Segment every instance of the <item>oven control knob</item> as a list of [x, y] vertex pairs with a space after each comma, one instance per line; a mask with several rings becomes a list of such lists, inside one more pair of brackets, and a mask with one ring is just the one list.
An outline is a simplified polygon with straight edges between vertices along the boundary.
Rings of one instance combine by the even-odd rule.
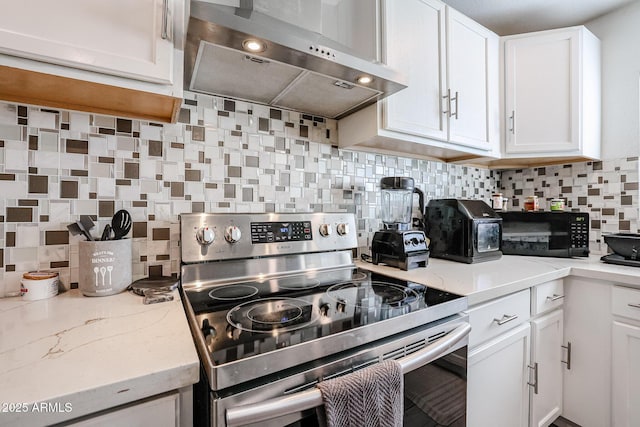
[[332, 231], [331, 225], [325, 223], [320, 225], [319, 230], [320, 235], [324, 237], [327, 237], [331, 235]]
[[344, 313], [346, 310], [346, 301], [343, 299], [339, 299], [337, 302], [336, 307], [336, 311], [340, 313]]
[[198, 229], [196, 233], [196, 239], [201, 246], [207, 246], [211, 244], [215, 239], [215, 234], [212, 228], [207, 226], [203, 226]]
[[337, 225], [337, 233], [341, 236], [347, 235], [349, 232], [349, 227], [347, 223], [341, 223]]
[[241, 238], [242, 234], [240, 229], [236, 226], [230, 226], [226, 228], [225, 233], [225, 240], [230, 243], [234, 243], [238, 242]]
[[330, 304], [326, 303], [321, 303], [319, 307], [321, 315], [325, 317], [327, 317], [329, 314]]
[[202, 325], [201, 330], [205, 338], [212, 337], [212, 338], [216, 336], [216, 331], [214, 327], [210, 325], [209, 320], [205, 318], [202, 323]]

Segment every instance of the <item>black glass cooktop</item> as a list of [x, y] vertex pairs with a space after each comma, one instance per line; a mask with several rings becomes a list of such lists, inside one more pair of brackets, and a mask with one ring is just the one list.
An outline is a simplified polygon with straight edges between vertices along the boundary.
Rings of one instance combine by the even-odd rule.
[[249, 281], [185, 291], [186, 297], [196, 316], [196, 321], [205, 340], [207, 349], [215, 365], [219, 365], [335, 334], [407, 314], [462, 297], [419, 284], [400, 280], [358, 269], [342, 269], [254, 281]]

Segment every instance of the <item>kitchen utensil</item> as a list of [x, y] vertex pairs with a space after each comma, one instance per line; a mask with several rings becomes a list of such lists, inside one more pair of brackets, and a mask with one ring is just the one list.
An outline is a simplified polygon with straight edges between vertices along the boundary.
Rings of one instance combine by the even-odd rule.
[[132, 225], [132, 221], [131, 216], [128, 211], [124, 210], [119, 210], [113, 217], [111, 227], [114, 233], [114, 240], [118, 240], [122, 238], [127, 235], [130, 230]]
[[112, 229], [110, 224], [106, 224], [108, 225], [105, 225], [103, 232], [101, 236], [101, 241], [105, 241], [110, 240], [111, 236]]
[[157, 289], [145, 289], [143, 295], [144, 295], [143, 304], [151, 304], [169, 301], [173, 301], [174, 297], [171, 291], [167, 290]]
[[84, 235], [87, 240], [93, 240], [93, 239], [89, 233], [80, 226], [79, 222], [75, 222], [77, 223], [68, 224], [67, 227], [70, 233], [75, 236], [76, 235], [80, 235], [80, 234]]
[[95, 229], [95, 224], [89, 215], [81, 215], [79, 220], [81, 224], [87, 232], [90, 232], [94, 227]]
[[132, 291], [136, 294], [141, 296], [145, 295], [145, 290], [152, 289], [156, 290], [171, 291], [177, 288], [180, 281], [176, 278], [164, 276], [158, 277], [149, 277], [137, 280], [130, 285], [128, 289]]
[[640, 261], [640, 234], [630, 233], [615, 233], [613, 234], [604, 235], [604, 240], [612, 251], [621, 256], [627, 259]]
[[95, 240], [89, 231], [89, 229], [85, 228], [84, 224], [79, 220], [76, 223], [80, 229], [87, 239], [88, 240]]

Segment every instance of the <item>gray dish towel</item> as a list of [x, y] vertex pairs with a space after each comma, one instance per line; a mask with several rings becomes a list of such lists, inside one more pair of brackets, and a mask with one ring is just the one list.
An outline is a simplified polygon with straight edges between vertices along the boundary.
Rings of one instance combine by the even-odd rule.
[[400, 364], [395, 361], [387, 359], [387, 361], [371, 366], [347, 375], [320, 382], [316, 385], [321, 392], [324, 403], [327, 427], [401, 427], [403, 423], [403, 377]]

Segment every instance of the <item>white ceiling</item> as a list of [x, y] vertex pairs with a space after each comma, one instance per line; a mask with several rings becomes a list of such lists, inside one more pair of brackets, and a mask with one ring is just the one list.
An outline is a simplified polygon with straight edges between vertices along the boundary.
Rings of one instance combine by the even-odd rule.
[[443, 0], [444, 2], [495, 32], [501, 36], [584, 24], [593, 19], [638, 0]]

